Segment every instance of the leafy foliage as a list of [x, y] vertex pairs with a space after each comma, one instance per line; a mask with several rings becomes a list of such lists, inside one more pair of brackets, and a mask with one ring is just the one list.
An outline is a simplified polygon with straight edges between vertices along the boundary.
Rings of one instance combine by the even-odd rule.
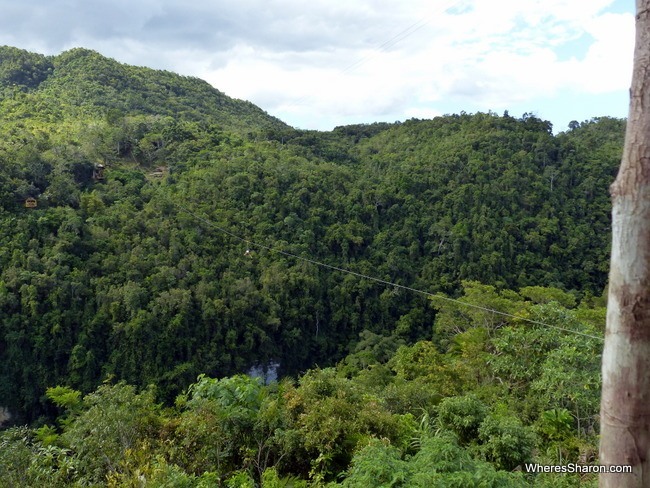
[[443, 427], [453, 432], [457, 435], [460, 442], [467, 443], [478, 436], [479, 427], [481, 426], [487, 414], [487, 407], [479, 400], [471, 395], [464, 397], [449, 397], [442, 401], [438, 407], [438, 419]]
[[[155, 486], [170, 480], [178, 486], [329, 483], [442, 486], [503, 485], [528, 481], [506, 472], [537, 453], [544, 459], [590, 458], [597, 427], [599, 335], [602, 331], [609, 237], [609, 201], [606, 190], [618, 167], [625, 121], [605, 117], [574, 124], [569, 131], [553, 135], [550, 124], [530, 115], [462, 114], [391, 124], [360, 124], [322, 132], [294, 130], [249, 103], [232, 99], [200, 80], [121, 64], [83, 48], [48, 57], [4, 46], [0, 50], [0, 382], [0, 397], [14, 424], [32, 423], [34, 429], [11, 428], [0, 434], [9, 461], [0, 470], [8, 486], [85, 484], [136, 485], [142, 475]], [[298, 379], [268, 386], [241, 373], [255, 370]], [[439, 294], [428, 300], [401, 287], [411, 287]], [[314, 265], [314, 260], [355, 272], [357, 276]], [[401, 288], [361, 279], [358, 274], [370, 275]], [[498, 406], [506, 397], [511, 408], [506, 413]]]

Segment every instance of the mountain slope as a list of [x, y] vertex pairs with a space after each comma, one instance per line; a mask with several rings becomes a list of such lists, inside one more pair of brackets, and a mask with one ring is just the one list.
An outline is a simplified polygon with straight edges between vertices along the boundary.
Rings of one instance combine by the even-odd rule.
[[[606, 285], [609, 236], [609, 201], [606, 193], [621, 155], [624, 121], [606, 118], [586, 122], [555, 136], [547, 122], [528, 115], [518, 118], [488, 114], [462, 114], [395, 124], [373, 124], [341, 127], [331, 132], [295, 131], [246, 103], [231, 100], [199, 80], [123, 65], [81, 48], [50, 58], [2, 47], [0, 125], [0, 396], [16, 419], [29, 421], [54, 412], [42, 395], [46, 388], [63, 383], [88, 393], [110, 375], [137, 385], [157, 384], [160, 399], [170, 401], [201, 373], [221, 376], [279, 363], [280, 374], [294, 374], [312, 366], [332, 364], [354, 349], [362, 334], [390, 348], [425, 338], [444, 350], [450, 335], [432, 326], [437, 312], [425, 297], [272, 252], [271, 248], [428, 292], [457, 294], [469, 279], [513, 290], [531, 286], [553, 286], [587, 302]], [[25, 208], [27, 198], [35, 198], [36, 208]], [[96, 173], [99, 163], [105, 166], [101, 179]]]
[[251, 103], [230, 98], [201, 79], [181, 76], [170, 72], [125, 65], [87, 49], [77, 48], [65, 52], [57, 56], [48, 57], [5, 46], [0, 48], [0, 93], [10, 97], [17, 88], [36, 95], [33, 100], [56, 101], [63, 110], [64, 115], [71, 112], [78, 116], [80, 107], [87, 113], [105, 114], [111, 111], [124, 114], [159, 115], [218, 124], [227, 130], [246, 131], [256, 131], [264, 129], [287, 129], [287, 125], [266, 113]]

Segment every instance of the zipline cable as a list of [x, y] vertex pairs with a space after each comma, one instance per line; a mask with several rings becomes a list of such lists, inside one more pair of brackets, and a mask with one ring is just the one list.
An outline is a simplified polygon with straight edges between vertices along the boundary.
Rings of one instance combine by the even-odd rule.
[[605, 338], [562, 327], [500, 311], [479, 305], [464, 302], [460, 300], [429, 292], [368, 275], [344, 268], [329, 264], [306, 257], [297, 255], [283, 250], [274, 248], [242, 237], [216, 224], [208, 218], [198, 215], [194, 212], [180, 204], [169, 201], [174, 205], [195, 219], [206, 224], [212, 228], [250, 246], [259, 248], [318, 266], [354, 276], [371, 281], [405, 290], [431, 298], [458, 304], [463, 306], [480, 310], [502, 316], [557, 330], [597, 340], [602, 342]]

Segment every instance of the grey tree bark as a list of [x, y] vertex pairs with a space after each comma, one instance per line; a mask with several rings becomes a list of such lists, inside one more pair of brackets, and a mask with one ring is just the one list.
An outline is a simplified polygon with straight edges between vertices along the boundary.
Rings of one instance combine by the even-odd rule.
[[600, 417], [601, 421], [600, 465], [632, 465], [632, 474], [600, 474], [600, 487], [650, 487], [650, 10], [650, 0], [636, 0], [636, 43], [634, 53], [634, 65], [624, 151], [618, 175], [610, 189], [612, 201], [612, 246], [609, 283], [607, 321], [602, 368], [603, 385]]

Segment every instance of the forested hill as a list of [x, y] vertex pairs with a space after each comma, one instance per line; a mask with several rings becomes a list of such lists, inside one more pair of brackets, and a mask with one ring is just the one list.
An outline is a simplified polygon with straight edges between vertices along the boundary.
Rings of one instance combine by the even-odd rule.
[[[7, 47], [0, 50], [0, 399], [18, 423], [54, 413], [54, 406], [43, 397], [45, 389], [61, 383], [88, 393], [110, 376], [137, 385], [157, 384], [159, 399], [170, 401], [201, 373], [219, 377], [278, 362], [281, 373], [294, 374], [316, 364], [328, 366], [352, 351], [360, 338], [386, 338], [394, 348], [425, 338], [449, 345], [449, 334], [433, 328], [436, 311], [426, 298], [269, 251], [268, 247], [434, 293], [460, 294], [462, 281], [477, 280], [501, 290], [552, 285], [587, 303], [604, 290], [608, 265], [609, 217], [608, 184], [613, 180], [622, 150], [624, 121], [605, 117], [573, 125], [572, 129], [554, 136], [548, 123], [531, 115], [461, 114], [394, 124], [374, 124], [340, 127], [330, 132], [297, 131], [246, 102], [234, 101], [198, 79], [123, 65], [82, 48], [49, 58]], [[36, 208], [24, 207], [32, 197]]]
[[20, 118], [35, 116], [43, 121], [60, 122], [70, 117], [80, 118], [103, 113], [111, 119], [125, 114], [134, 115], [151, 115], [180, 117], [184, 119], [217, 124], [230, 130], [251, 131], [267, 128], [287, 128], [286, 124], [266, 113], [252, 103], [231, 98], [199, 79], [147, 68], [124, 65], [88, 49], [76, 48], [55, 56], [45, 56], [6, 46], [0, 46], [0, 87], [4, 98], [17, 97], [33, 107], [31, 112], [12, 111], [5, 103], [4, 118]]

